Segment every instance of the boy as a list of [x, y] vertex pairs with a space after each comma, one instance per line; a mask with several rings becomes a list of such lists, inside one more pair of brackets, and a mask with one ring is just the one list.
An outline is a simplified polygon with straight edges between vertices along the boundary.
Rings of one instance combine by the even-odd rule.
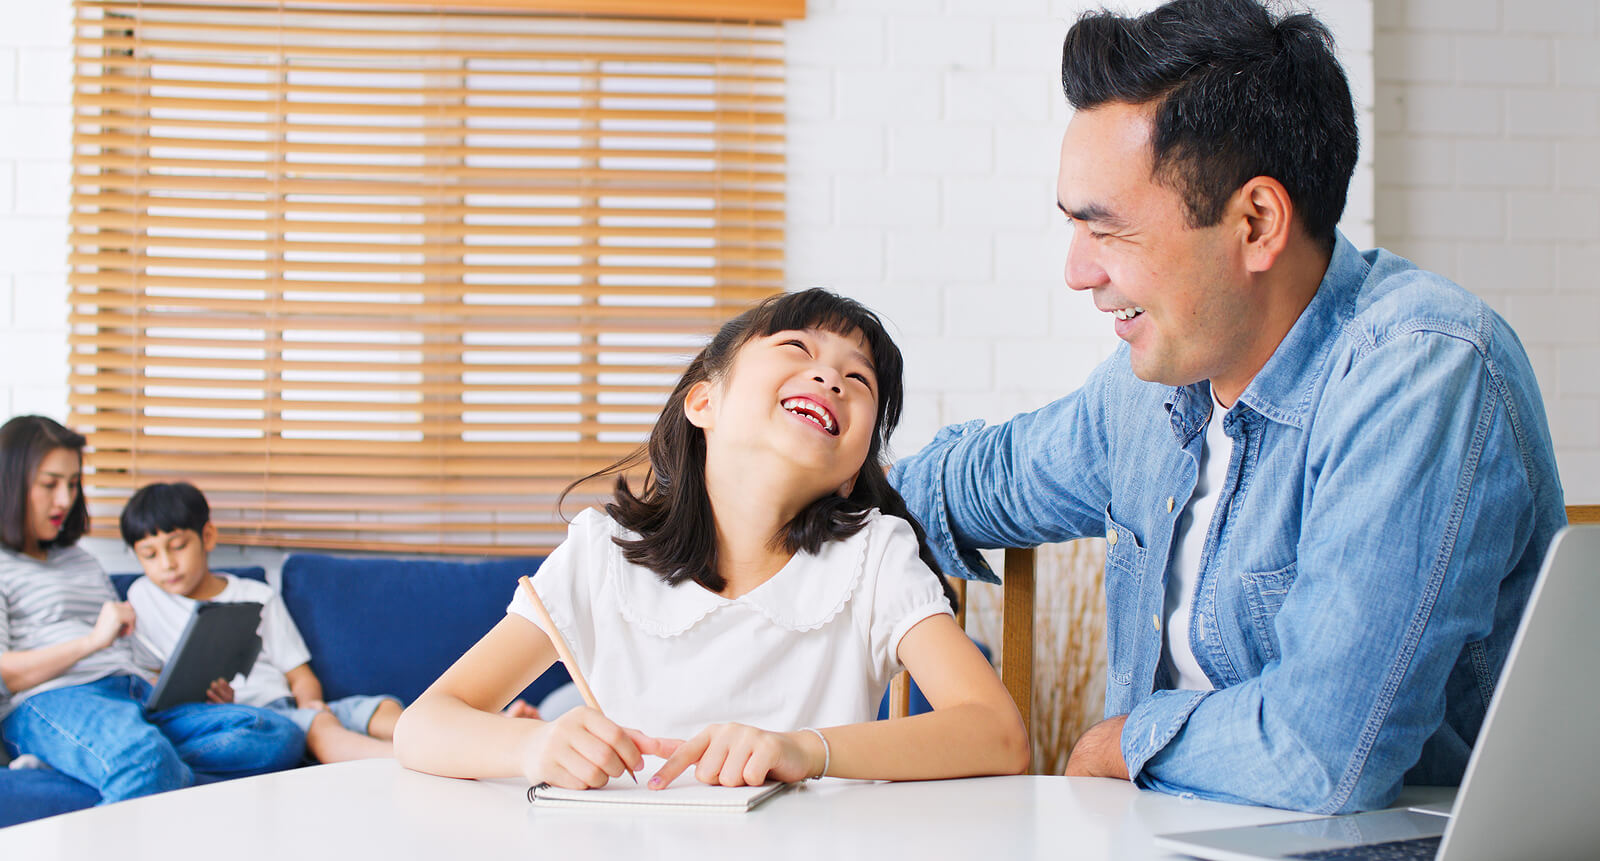
[[233, 702], [265, 708], [291, 719], [305, 732], [307, 749], [321, 762], [392, 756], [393, 727], [403, 708], [396, 698], [388, 696], [353, 696], [325, 704], [320, 683], [308, 664], [309, 653], [295, 625], [275, 591], [264, 583], [211, 573], [207, 559], [218, 538], [203, 494], [190, 483], [150, 484], [137, 491], [126, 504], [120, 522], [122, 537], [135, 553], [145, 574], [129, 589], [129, 599], [139, 619], [139, 635], [162, 661], [170, 655], [196, 601], [259, 602], [263, 605], [261, 627], [262, 651], [249, 675], [214, 682], [207, 698], [214, 702]]

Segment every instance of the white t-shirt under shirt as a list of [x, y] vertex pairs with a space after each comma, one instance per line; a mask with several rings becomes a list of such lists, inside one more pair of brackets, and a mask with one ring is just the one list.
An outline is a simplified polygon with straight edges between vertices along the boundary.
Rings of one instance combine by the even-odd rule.
[[[951, 611], [936, 576], [918, 558], [916, 539], [905, 520], [872, 511], [865, 526], [851, 538], [825, 544], [817, 554], [798, 553], [763, 585], [735, 599], [723, 598], [690, 580], [670, 587], [653, 571], [627, 562], [611, 539], [618, 535], [635, 537], [602, 512], [588, 508], [571, 523], [566, 540], [547, 558], [532, 581], [610, 720], [658, 737], [688, 738], [714, 722], [739, 722], [776, 732], [873, 720], [888, 681], [901, 667], [896, 653], [902, 636], [921, 620]], [[533, 621], [532, 607], [519, 588], [507, 610]]]
[[1226, 479], [1233, 443], [1222, 428], [1227, 409], [1216, 402], [1213, 394], [1211, 417], [1205, 430], [1195, 491], [1178, 524], [1166, 584], [1164, 631], [1169, 680], [1172, 688], [1210, 691], [1214, 686], [1197, 663], [1190, 642], [1194, 590], [1199, 579], [1201, 560], [1220, 491]]
[[[292, 695], [285, 677], [286, 672], [310, 661], [309, 651], [276, 591], [266, 584], [250, 579], [218, 575], [227, 582], [225, 588], [211, 602], [257, 602], [263, 605], [261, 626], [257, 629], [263, 643], [262, 650], [248, 676], [231, 679], [236, 704], [261, 706]], [[129, 600], [137, 614], [136, 635], [164, 662], [170, 655], [185, 627], [196, 602], [191, 598], [170, 594], [142, 576], [129, 588]]]

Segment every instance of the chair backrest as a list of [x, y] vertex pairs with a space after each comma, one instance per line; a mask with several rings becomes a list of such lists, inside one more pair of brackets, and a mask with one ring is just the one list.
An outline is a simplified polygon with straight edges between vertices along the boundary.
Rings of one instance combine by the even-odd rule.
[[[1031, 730], [1031, 716], [1034, 646], [1035, 550], [1031, 548], [1012, 548], [1004, 550], [1003, 579], [1001, 678], [1021, 713], [1025, 727]], [[889, 716], [895, 718], [908, 716], [910, 705], [910, 677], [902, 671], [891, 681]], [[956, 622], [964, 628], [967, 602], [966, 580], [952, 580], [960, 605]]]

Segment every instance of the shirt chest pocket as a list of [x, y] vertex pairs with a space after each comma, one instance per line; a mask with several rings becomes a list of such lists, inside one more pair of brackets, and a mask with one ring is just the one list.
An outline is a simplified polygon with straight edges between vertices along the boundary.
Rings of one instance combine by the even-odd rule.
[[1292, 565], [1273, 571], [1241, 574], [1241, 590], [1245, 610], [1249, 617], [1250, 629], [1254, 633], [1255, 644], [1264, 664], [1277, 660], [1280, 656], [1279, 644], [1274, 621], [1297, 577], [1297, 565]]
[[1143, 581], [1148, 558], [1147, 550], [1140, 545], [1133, 532], [1112, 518], [1109, 507], [1105, 510], [1106, 538], [1106, 565], [1105, 572], [1108, 678], [1111, 683], [1124, 686], [1131, 684], [1137, 664], [1138, 644], [1141, 633], [1137, 621], [1141, 616]]

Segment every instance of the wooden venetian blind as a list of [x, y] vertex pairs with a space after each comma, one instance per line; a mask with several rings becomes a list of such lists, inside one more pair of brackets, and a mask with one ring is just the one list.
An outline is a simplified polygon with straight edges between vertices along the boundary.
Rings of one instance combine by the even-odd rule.
[[719, 322], [782, 286], [783, 76], [781, 26], [768, 23], [641, 21], [374, 7], [77, 1], [71, 276], [71, 422], [89, 436], [86, 483], [97, 534], [113, 535], [121, 503], [134, 488], [155, 480], [189, 479], [208, 494], [228, 541], [271, 545], [521, 554], [550, 547], [565, 534], [553, 500], [563, 485], [624, 455], [641, 442], [682, 366]]

